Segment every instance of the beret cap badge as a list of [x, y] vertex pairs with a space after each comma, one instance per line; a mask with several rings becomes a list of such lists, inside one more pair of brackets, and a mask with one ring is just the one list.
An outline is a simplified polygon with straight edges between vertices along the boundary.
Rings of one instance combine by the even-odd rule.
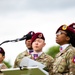
[[33, 35], [33, 32], [31, 32], [31, 35]]
[[42, 34], [40, 34], [39, 33], [38, 38], [42, 38]]
[[62, 28], [62, 30], [67, 30], [67, 25], [63, 25]]

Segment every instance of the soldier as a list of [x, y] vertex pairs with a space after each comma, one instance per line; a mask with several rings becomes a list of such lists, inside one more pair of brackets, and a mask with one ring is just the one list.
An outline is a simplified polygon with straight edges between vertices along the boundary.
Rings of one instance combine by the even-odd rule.
[[61, 25], [56, 32], [56, 43], [60, 45], [60, 50], [59, 48], [60, 52], [56, 55], [55, 60], [53, 64], [53, 75], [75, 75], [75, 35], [74, 30], [70, 27], [66, 25]]
[[33, 53], [33, 51], [31, 43], [31, 39], [34, 34], [35, 34], [34, 31], [30, 31], [26, 36], [25, 34], [26, 37], [25, 44], [27, 48], [24, 52], [20, 53], [16, 58], [16, 59], [14, 63], [14, 68], [15, 68], [19, 67], [20, 61], [21, 61], [23, 57], [28, 56], [32, 51]]
[[37, 32], [32, 38], [32, 47], [34, 51], [30, 54], [32, 55], [29, 55], [30, 58], [43, 64], [46, 66], [44, 69], [45, 70], [48, 72], [50, 71], [51, 74], [52, 64], [54, 60], [52, 56], [51, 58], [51, 56], [44, 53], [43, 51], [43, 47], [44, 47], [46, 43], [45, 44], [45, 39], [44, 35], [40, 32]]
[[3, 48], [1, 46], [0, 48], [0, 69], [7, 69], [8, 68], [3, 62], [3, 61], [5, 57], [5, 52]]

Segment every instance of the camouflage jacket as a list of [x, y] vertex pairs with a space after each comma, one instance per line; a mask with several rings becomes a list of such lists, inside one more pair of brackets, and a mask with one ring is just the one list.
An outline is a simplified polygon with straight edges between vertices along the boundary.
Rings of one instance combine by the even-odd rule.
[[[52, 69], [52, 65], [54, 61], [54, 60], [51, 56], [46, 54], [43, 52], [37, 59], [36, 57], [35, 61], [37, 61], [45, 65], [46, 67], [43, 69], [50, 73], [50, 75], [51, 75], [52, 70], [51, 72]], [[32, 55], [29, 55], [28, 57], [34, 60], [34, 59], [33, 59]]]
[[0, 69], [7, 69], [8, 67], [3, 63], [0, 64]]
[[55, 60], [53, 64], [53, 75], [75, 75], [75, 48], [71, 45], [70, 45], [63, 51], [65, 52], [61, 53], [59, 52], [56, 56]]
[[19, 67], [20, 61], [21, 63], [22, 58], [29, 55], [28, 51], [27, 50], [21, 53], [17, 56], [15, 61], [14, 64], [14, 68], [15, 68]]

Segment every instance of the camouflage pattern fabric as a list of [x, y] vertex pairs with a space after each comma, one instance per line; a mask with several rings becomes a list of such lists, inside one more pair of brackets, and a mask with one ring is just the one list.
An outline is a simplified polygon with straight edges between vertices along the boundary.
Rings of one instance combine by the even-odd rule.
[[56, 56], [56, 58], [53, 65], [53, 75], [75, 75], [75, 48], [71, 45], [69, 45], [64, 51], [63, 53], [58, 53]]
[[[46, 67], [43, 69], [50, 73], [50, 75], [52, 75], [52, 65], [54, 61], [54, 60], [51, 56], [46, 54], [43, 52], [37, 59], [36, 57], [35, 61], [37, 61], [45, 65]], [[29, 55], [28, 57], [34, 60], [34, 59], [33, 59], [32, 55]]]
[[23, 52], [18, 55], [14, 63], [14, 68], [15, 68], [19, 67], [20, 61], [21, 63], [22, 58], [29, 55], [28, 51], [27, 50]]
[[0, 68], [1, 69], [7, 69], [8, 68], [3, 62], [2, 65]]

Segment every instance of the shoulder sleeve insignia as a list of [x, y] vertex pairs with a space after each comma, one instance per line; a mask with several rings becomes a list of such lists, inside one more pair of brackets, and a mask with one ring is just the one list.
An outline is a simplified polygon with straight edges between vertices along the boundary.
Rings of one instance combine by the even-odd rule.
[[75, 63], [75, 55], [72, 60], [73, 63]]

